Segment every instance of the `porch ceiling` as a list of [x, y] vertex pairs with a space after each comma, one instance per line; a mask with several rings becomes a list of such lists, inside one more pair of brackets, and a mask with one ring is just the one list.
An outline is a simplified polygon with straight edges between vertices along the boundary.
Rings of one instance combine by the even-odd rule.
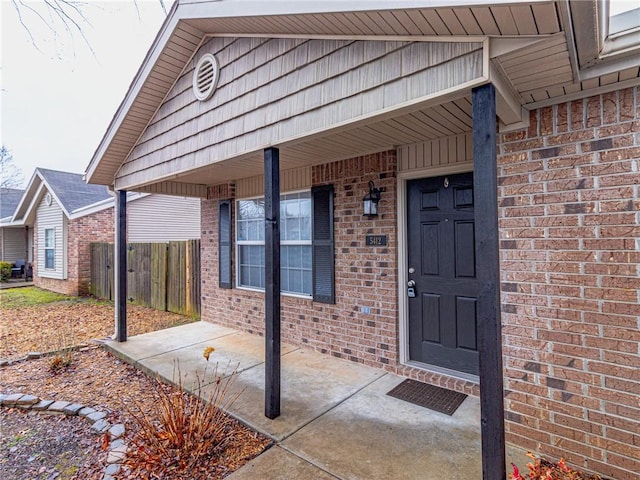
[[[449, 101], [411, 112], [326, 135], [306, 138], [276, 146], [280, 148], [280, 165], [282, 170], [318, 164], [394, 148], [398, 146], [470, 132], [472, 127], [470, 94]], [[263, 151], [257, 151], [252, 153], [190, 171], [175, 177], [173, 181], [191, 184], [212, 185], [257, 175], [263, 172]]]

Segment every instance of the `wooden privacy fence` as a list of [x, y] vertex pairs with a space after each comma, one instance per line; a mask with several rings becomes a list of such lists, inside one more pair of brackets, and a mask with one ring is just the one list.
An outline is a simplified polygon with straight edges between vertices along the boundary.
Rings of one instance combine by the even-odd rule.
[[[128, 243], [127, 266], [127, 297], [130, 302], [160, 310], [164, 310], [190, 316], [200, 316], [200, 239], [181, 242], [157, 243]], [[114, 288], [114, 247], [112, 243], [91, 243], [91, 292], [95, 297], [113, 300]]]

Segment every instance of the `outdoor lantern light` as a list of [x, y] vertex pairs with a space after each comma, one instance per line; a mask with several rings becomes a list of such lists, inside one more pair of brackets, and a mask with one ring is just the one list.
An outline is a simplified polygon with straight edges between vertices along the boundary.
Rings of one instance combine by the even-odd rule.
[[369, 192], [364, 196], [363, 201], [364, 216], [370, 217], [374, 217], [378, 215], [378, 204], [380, 200], [380, 190], [374, 187], [374, 181], [370, 181], [368, 185], [369, 185]]

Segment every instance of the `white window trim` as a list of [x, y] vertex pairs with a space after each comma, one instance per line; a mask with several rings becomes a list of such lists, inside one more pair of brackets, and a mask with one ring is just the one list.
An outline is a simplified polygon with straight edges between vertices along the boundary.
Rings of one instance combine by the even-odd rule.
[[[43, 263], [45, 270], [52, 271], [56, 271], [56, 260], [55, 262], [56, 250], [55, 246], [56, 240], [56, 227], [50, 227], [50, 228], [44, 227], [44, 244], [43, 248], [44, 256], [44, 261]], [[53, 250], [53, 267], [47, 267], [47, 250]], [[53, 231], [53, 247], [47, 247], [47, 232]]]
[[[264, 245], [265, 241], [257, 241], [245, 240], [239, 241], [237, 237], [238, 233], [238, 202], [243, 201], [261, 199], [265, 198], [265, 194], [247, 197], [237, 198], [235, 200], [234, 242], [235, 258], [235, 289], [260, 293], [264, 293], [266, 289], [242, 285], [240, 283], [240, 258], [239, 247], [242, 245]], [[279, 295], [283, 296], [309, 300], [313, 300], [313, 294], [305, 294], [293, 292], [281, 291]], [[281, 241], [279, 245], [306, 245], [313, 246], [313, 238], [307, 240], [293, 241], [289, 240]], [[311, 188], [306, 188], [283, 192], [280, 192], [280, 196], [297, 194], [298, 193], [311, 193]], [[313, 210], [311, 219], [313, 222]]]

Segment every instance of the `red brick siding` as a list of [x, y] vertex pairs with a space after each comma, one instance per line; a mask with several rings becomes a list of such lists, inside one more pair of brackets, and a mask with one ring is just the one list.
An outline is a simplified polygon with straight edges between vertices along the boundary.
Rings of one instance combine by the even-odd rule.
[[[499, 144], [499, 183], [502, 297], [507, 439], [520, 446], [552, 457], [563, 455], [573, 464], [620, 480], [635, 479], [640, 468], [640, 356], [639, 307], [640, 212], [640, 94], [633, 88], [532, 111], [530, 128], [502, 135]], [[410, 377], [478, 395], [476, 384], [399, 365], [395, 154], [387, 152], [313, 168], [313, 185], [335, 184], [336, 305], [319, 304], [303, 299], [283, 297], [283, 340]], [[264, 311], [263, 294], [236, 289], [226, 290], [217, 288], [217, 198], [232, 198], [234, 189], [226, 187], [202, 203], [203, 318], [263, 335]], [[384, 189], [380, 218], [368, 221], [361, 217], [361, 200], [370, 179]], [[362, 244], [366, 233], [388, 234], [388, 248], [368, 249]], [[371, 315], [362, 314], [362, 306], [371, 307]]]
[[[34, 237], [34, 285], [50, 290], [69, 295], [86, 295], [90, 293], [90, 280], [91, 276], [90, 263], [90, 243], [95, 242], [114, 242], [114, 218], [113, 207], [72, 220], [68, 220], [67, 237], [67, 256], [68, 272], [66, 280], [38, 277], [37, 272], [37, 257], [38, 253], [37, 242], [37, 233]], [[34, 232], [38, 231], [34, 225]]]
[[640, 190], [640, 95], [637, 87], [532, 111], [530, 128], [501, 136], [499, 163], [499, 180], [503, 332], [508, 441], [549, 456], [564, 455], [571, 463], [620, 480], [636, 479], [640, 468], [640, 334], [639, 326]]
[[90, 243], [95, 242], [114, 242], [114, 208], [112, 207], [101, 211], [69, 221], [68, 226], [68, 281], [77, 285], [77, 295], [86, 295], [90, 293], [91, 268], [90, 255]]
[[[396, 152], [382, 152], [376, 154], [313, 167], [312, 185], [333, 184], [335, 193], [334, 204], [336, 305], [329, 305], [286, 296], [282, 296], [282, 329], [284, 342], [305, 346], [333, 356], [380, 368], [409, 377], [477, 395], [479, 389], [473, 383], [401, 365], [399, 361], [399, 346], [397, 257]], [[260, 335], [264, 334], [264, 294], [237, 289], [218, 289], [217, 199], [232, 198], [234, 190], [225, 185], [223, 189], [210, 189], [210, 199], [202, 202], [202, 318]], [[362, 199], [367, 190], [370, 179], [382, 190], [379, 217], [373, 220], [362, 218]], [[388, 238], [388, 247], [365, 247], [364, 242], [366, 234], [385, 234]], [[361, 307], [370, 307], [370, 314], [364, 314]]]
[[[329, 305], [287, 296], [282, 297], [282, 323], [283, 341], [297, 345], [304, 345], [334, 356], [377, 366], [396, 363], [397, 349], [397, 278], [395, 261], [397, 248], [395, 202], [395, 152], [387, 152], [313, 168], [313, 185], [333, 183], [335, 194], [334, 225], [335, 229], [336, 305]], [[206, 200], [202, 206], [202, 276], [203, 280], [202, 319], [221, 323], [253, 333], [264, 334], [264, 294], [237, 289], [218, 289], [217, 200]], [[362, 200], [369, 180], [374, 180], [377, 187], [384, 191], [380, 208], [382, 215], [373, 221], [362, 218]], [[389, 245], [384, 248], [364, 247], [364, 236], [371, 233], [388, 235]], [[371, 314], [362, 314], [361, 307], [370, 307]]]

